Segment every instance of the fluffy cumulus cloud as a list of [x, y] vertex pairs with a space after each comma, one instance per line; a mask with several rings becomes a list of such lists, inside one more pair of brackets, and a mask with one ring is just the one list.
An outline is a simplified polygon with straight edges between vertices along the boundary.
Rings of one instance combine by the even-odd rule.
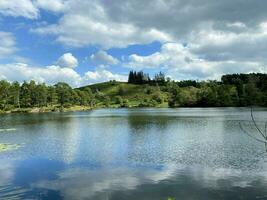
[[104, 51], [101, 50], [96, 53], [91, 55], [90, 58], [91, 61], [97, 64], [110, 65], [115, 65], [119, 63], [118, 59], [115, 58], [108, 54]]
[[[133, 44], [147, 44], [157, 40], [163, 44], [160, 51], [148, 56], [139, 56], [138, 52], [130, 56], [127, 63], [122, 63], [123, 66], [141, 69], [148, 67], [165, 71], [176, 78], [195, 78], [200, 79], [217, 77], [221, 73], [244, 72], [266, 72], [267, 58], [267, 16], [266, 11], [267, 1], [243, 0], [226, 0], [222, 1], [204, 0], [172, 0], [168, 1], [158, 0], [147, 1], [139, 0], [118, 0], [114, 1], [106, 0], [93, 0], [89, 1], [79, 0], [0, 0], [0, 15], [16, 17], [20, 16], [30, 19], [39, 19], [43, 10], [60, 13], [52, 23], [39, 23], [31, 28], [31, 32], [38, 35], [52, 35], [55, 41], [66, 47], [74, 48], [96, 46], [106, 50], [110, 48], [123, 48]], [[94, 62], [106, 65], [112, 65], [120, 63], [104, 51], [100, 51], [90, 57]], [[68, 58], [62, 58], [63, 64], [58, 64], [63, 67], [74, 68], [77, 64], [69, 64]]]
[[267, 72], [267, 68], [260, 63], [246, 60], [245, 61], [223, 60], [216, 61], [202, 58], [197, 54], [192, 53], [195, 47], [187, 46], [177, 43], [165, 43], [162, 47], [160, 52], [157, 52], [148, 56], [141, 56], [134, 54], [129, 57], [129, 61], [124, 65], [129, 68], [140, 69], [148, 69], [146, 68], [160, 69], [166, 71], [168, 76], [172, 77], [174, 79], [185, 79], [189, 78], [194, 79], [219, 79], [222, 74], [231, 73], [236, 73], [263, 72]]
[[[215, 30], [218, 30], [229, 33], [233, 32], [237, 33], [244, 32], [257, 27], [260, 22], [267, 20], [264, 7], [267, 3], [263, 2], [256, 2], [252, 0], [241, 1], [243, 2], [227, 0], [222, 2], [207, 0], [194, 0], [190, 1], [184, 0], [166, 1], [158, 0], [148, 1], [138, 0], [134, 1], [128, 0], [109, 1], [103, 0], [93, 0], [89, 2], [81, 0], [69, 0], [65, 5], [65, 9], [64, 14], [58, 23], [39, 28], [35, 31], [43, 34], [53, 34], [57, 35], [57, 40], [66, 45], [81, 46], [91, 44], [100, 44], [103, 46], [126, 46], [133, 43], [147, 43], [154, 40], [165, 41], [173, 40], [188, 41], [190, 35], [195, 34], [210, 27]], [[240, 2], [243, 6], [240, 10]], [[148, 10], [153, 10], [153, 12], [148, 12]]]
[[33, 1], [29, 0], [1, 0], [0, 3], [0, 14], [5, 15], [3, 16], [23, 17], [31, 19], [36, 19], [39, 15], [39, 11], [37, 7], [33, 4]]
[[117, 47], [125, 47], [131, 44], [142, 43], [149, 43], [156, 40], [162, 41], [171, 40], [170, 36], [166, 33], [164, 33], [158, 29], [151, 27], [143, 29], [128, 21], [121, 22], [123, 21], [112, 20], [111, 17], [107, 11], [105, 5], [113, 4], [113, 2], [103, 2], [94, 0], [90, 1], [76, 0], [70, 0], [65, 6], [64, 14], [57, 24], [52, 24], [34, 29], [33, 32], [41, 34], [49, 34], [56, 35], [57, 41], [67, 46], [71, 46], [78, 47], [92, 45], [100, 45], [104, 48]]
[[124, 81], [128, 80], [126, 75], [115, 74], [111, 72], [100, 68], [95, 71], [89, 71], [86, 73], [85, 74], [82, 81], [83, 81], [83, 85], [87, 84], [85, 83], [90, 83], [103, 82], [111, 80]]
[[64, 11], [65, 5], [65, 1], [63, 0], [36, 0], [35, 5], [39, 8], [50, 11], [55, 12], [60, 12]]
[[[178, 72], [189, 73], [194, 73], [198, 78], [209, 77], [216, 72], [227, 73], [226, 69], [237, 72], [246, 72], [252, 70], [261, 71], [263, 67], [267, 64], [267, 24], [267, 16], [265, 9], [267, 2], [250, 0], [242, 1], [237, 1], [227, 0], [223, 1], [201, 0], [176, 0], [166, 1], [158, 0], [148, 1], [138, 0], [134, 1], [126, 0], [111, 1], [101, 0], [86, 1], [78, 0], [70, 0], [64, 4], [64, 11], [62, 16], [57, 23], [38, 27], [32, 31], [39, 34], [51, 34], [56, 36], [56, 40], [66, 46], [80, 47], [91, 45], [99, 45], [104, 48], [119, 47], [125, 47], [129, 45], [138, 43], [145, 44], [156, 40], [162, 42], [163, 44], [172, 42], [177, 44], [174, 50], [165, 50], [171, 45], [163, 45], [162, 50], [148, 57], [141, 57], [137, 55], [130, 56], [130, 63], [124, 65], [128, 66], [131, 65], [140, 68], [145, 65], [150, 67], [159, 66], [174, 70]], [[93, 55], [93, 59], [110, 61], [112, 64], [111, 58], [102, 51], [97, 54]], [[179, 44], [185, 44], [189, 47], [183, 47]], [[148, 12], [148, 10], [153, 10], [153, 12]], [[173, 56], [177, 58], [170, 58]]]
[[96, 71], [90, 71], [86, 72], [83, 76], [77, 73], [74, 69], [70, 68], [62, 67], [53, 65], [44, 67], [36, 67], [21, 63], [14, 63], [12, 64], [0, 64], [0, 80], [3, 79], [11, 81], [16, 81], [23, 82], [24, 80], [28, 81], [30, 80], [34, 80], [40, 83], [44, 82], [48, 84], [54, 84], [58, 82], [65, 82], [69, 84], [73, 87], [77, 87], [104, 81], [115, 80], [113, 79], [119, 80], [126, 81], [126, 76], [115, 74], [109, 71], [101, 69], [97, 69]]
[[40, 17], [40, 9], [42, 9], [48, 11], [57, 12], [61, 12], [64, 10], [65, 6], [66, 0], [1, 0], [0, 3], [0, 14], [4, 15], [5, 16], [20, 17], [24, 17], [30, 19], [36, 19]]
[[1, 40], [0, 45], [0, 60], [2, 57], [2, 59], [7, 57], [7, 56], [11, 55], [17, 50], [16, 46], [16, 42], [14, 36], [11, 34], [13, 33], [5, 32], [0, 31], [0, 36]]
[[20, 63], [14, 63], [12, 64], [5, 64], [0, 65], [1, 75], [0, 73], [0, 78], [2, 79], [6, 79], [10, 81], [17, 81], [22, 82], [25, 80], [34, 80], [38, 82], [45, 82], [49, 84], [53, 84], [60, 81], [69, 83], [73, 86], [78, 86], [81, 78], [79, 74], [72, 69], [68, 68], [62, 68], [58, 66], [36, 67], [30, 66], [26, 64]]
[[77, 67], [78, 63], [78, 60], [70, 53], [66, 53], [64, 54], [58, 59], [57, 64], [62, 67], [69, 68], [73, 68]]

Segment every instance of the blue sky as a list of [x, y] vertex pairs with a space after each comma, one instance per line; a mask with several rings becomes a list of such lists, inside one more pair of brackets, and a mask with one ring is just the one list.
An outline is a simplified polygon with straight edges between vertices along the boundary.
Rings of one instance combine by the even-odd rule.
[[59, 81], [64, 81], [75, 87], [115, 79], [125, 81], [129, 70], [142, 70], [151, 74], [162, 71], [174, 80], [191, 79], [201, 80], [206, 79], [219, 79], [222, 74], [233, 73], [266, 72], [267, 54], [267, 15], [264, 9], [265, 1], [244, 0], [241, 7], [239, 3], [228, 0], [221, 2], [215, 2], [211, 0], [195, 0], [191, 1], [179, 0], [173, 1], [153, 0], [144, 2], [140, 0], [133, 1], [127, 0], [122, 1], [100, 0], [85, 1], [79, 0], [0, 0], [0, 36], [2, 41], [0, 45], [0, 78], [12, 81], [34, 80], [53, 84]]

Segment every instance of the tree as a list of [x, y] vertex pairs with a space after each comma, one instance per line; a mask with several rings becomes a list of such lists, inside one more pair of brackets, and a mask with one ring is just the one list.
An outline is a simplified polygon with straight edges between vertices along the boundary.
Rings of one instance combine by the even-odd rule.
[[13, 82], [10, 88], [11, 93], [10, 96], [11, 94], [10, 104], [14, 105], [14, 107], [20, 107], [20, 84], [16, 81], [14, 82]]
[[262, 97], [255, 84], [251, 83], [249, 83], [245, 85], [244, 89], [246, 102], [246, 106], [259, 105], [262, 101], [261, 99]]
[[182, 92], [181, 90], [178, 86], [172, 89], [172, 91], [171, 96], [168, 103], [170, 107], [177, 107], [181, 106], [181, 105], [183, 101]]
[[28, 87], [30, 95], [30, 100], [31, 98], [30, 103], [31, 107], [32, 107], [38, 104], [37, 96], [38, 96], [36, 88], [37, 86], [34, 80], [31, 80], [29, 84], [28, 83]]
[[151, 81], [150, 80], [149, 74], [146, 74], [142, 71], [137, 72], [135, 71], [130, 71], [128, 77], [128, 83], [141, 84], [147, 83]]
[[232, 100], [236, 99], [235, 97], [237, 96], [236, 92], [237, 91], [232, 89], [234, 88], [229, 85], [221, 85], [220, 87], [219, 85], [217, 92], [218, 90], [218, 106], [232, 106], [234, 105], [234, 101]]
[[60, 82], [55, 85], [55, 86], [58, 97], [58, 102], [63, 108], [64, 104], [68, 104], [71, 102], [71, 95], [72, 95], [71, 93], [72, 89], [68, 84], [63, 82]]
[[212, 84], [204, 84], [200, 89], [197, 94], [197, 105], [200, 106], [206, 107], [213, 106], [219, 106], [218, 103], [217, 91], [216, 84], [215, 86], [213, 82]]
[[53, 86], [48, 86], [47, 91], [47, 103], [51, 106], [57, 104], [58, 100], [58, 96], [56, 90], [57, 89]]
[[20, 98], [21, 106], [25, 108], [26, 107], [31, 107], [31, 94], [29, 88], [29, 84], [25, 81], [24, 81], [21, 87], [20, 94]]
[[38, 84], [35, 89], [35, 90], [34, 94], [36, 95], [35, 99], [36, 97], [36, 102], [38, 107], [42, 106], [46, 106], [47, 104], [48, 90], [45, 84]]
[[3, 81], [0, 81], [0, 108], [2, 109], [6, 109], [6, 108], [8, 104], [9, 93], [10, 91], [9, 92], [10, 88], [10, 83], [5, 80], [1, 80]]
[[157, 83], [161, 84], [165, 83], [166, 79], [165, 81], [165, 74], [162, 72], [158, 72], [160, 73], [155, 74], [154, 81]]
[[92, 91], [89, 87], [87, 87], [84, 89], [84, 93], [85, 91], [87, 96], [88, 96], [88, 102], [91, 107], [93, 107], [94, 106], [96, 102], [95, 101], [95, 96]]
[[128, 77], [128, 83], [134, 83], [134, 72], [132, 71], [130, 71]]

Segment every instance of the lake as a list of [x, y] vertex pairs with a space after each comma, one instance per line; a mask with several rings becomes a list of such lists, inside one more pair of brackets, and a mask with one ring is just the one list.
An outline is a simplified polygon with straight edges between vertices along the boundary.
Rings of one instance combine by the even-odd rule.
[[[84, 112], [31, 114], [12, 114], [0, 116], [0, 143], [8, 144], [0, 153], [0, 199], [71, 199], [108, 200], [135, 200], [201, 199], [205, 200], [214, 199], [267, 199], [267, 156], [264, 145], [245, 135], [240, 128], [240, 124], [251, 134], [256, 136], [257, 132], [251, 122], [250, 110], [246, 108], [180, 108], [178, 109], [101, 109]], [[257, 108], [254, 112], [255, 118], [260, 127], [264, 127], [264, 123], [267, 119], [267, 109]]]

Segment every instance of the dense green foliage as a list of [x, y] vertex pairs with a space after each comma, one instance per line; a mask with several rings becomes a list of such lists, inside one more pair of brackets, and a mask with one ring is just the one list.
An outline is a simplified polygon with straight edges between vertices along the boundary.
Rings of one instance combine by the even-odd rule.
[[9, 110], [21, 108], [45, 107], [49, 106], [58, 107], [58, 108], [62, 107], [66, 107], [74, 105], [89, 106], [87, 105], [93, 106], [94, 97], [90, 89], [88, 88], [82, 91], [77, 89], [72, 89], [68, 84], [64, 83], [58, 83], [53, 86], [47, 86], [44, 84], [38, 84], [34, 81], [27, 82], [23, 82], [21, 85], [17, 82], [10, 83], [4, 80], [0, 81], [0, 110]]
[[166, 78], [164, 74], [160, 72], [152, 79], [141, 71], [140, 72], [130, 71], [129, 76], [128, 83], [113, 81], [91, 85], [76, 89], [71, 88], [68, 84], [60, 82], [53, 86], [48, 86], [44, 84], [38, 84], [33, 81], [20, 83], [16, 82], [10, 83], [4, 80], [0, 81], [0, 110], [4, 111], [21, 109], [26, 108], [31, 108], [50, 107], [54, 109], [59, 108], [77, 106], [100, 107], [178, 107], [197, 106], [201, 107], [238, 106], [249, 106], [253, 105], [262, 106], [267, 106], [267, 74], [243, 74], [223, 75], [221, 81], [204, 81], [200, 82], [192, 80], [187, 80], [176, 82]]
[[128, 79], [128, 83], [139, 84], [151, 84], [155, 83], [159, 84], [163, 84], [167, 81], [169, 81], [170, 80], [166, 80], [165, 75], [164, 73], [160, 72], [156, 74], [155, 73], [154, 79], [151, 79], [149, 75], [150, 74], [146, 74], [142, 72], [144, 71], [135, 72], [137, 71], [130, 71], [129, 74]]

